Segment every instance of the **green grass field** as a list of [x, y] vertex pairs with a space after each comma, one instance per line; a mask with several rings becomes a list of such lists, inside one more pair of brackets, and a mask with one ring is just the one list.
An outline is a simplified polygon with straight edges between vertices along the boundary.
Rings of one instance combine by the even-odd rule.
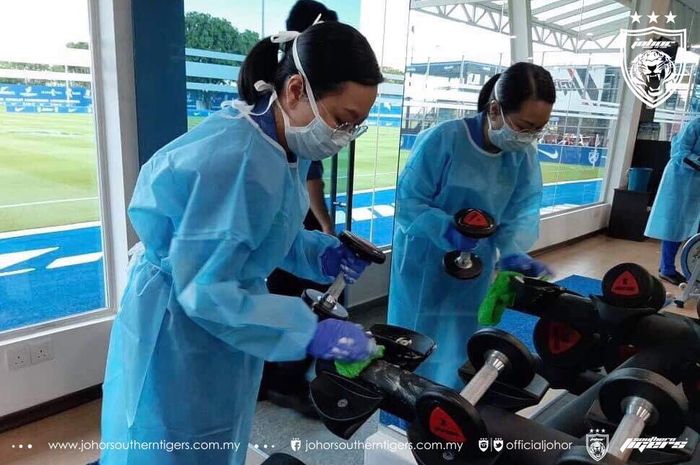
[[99, 216], [96, 145], [93, 118], [89, 115], [45, 114], [19, 114], [7, 113], [0, 106], [0, 232], [76, 223], [97, 220]]
[[[95, 135], [93, 117], [88, 115], [6, 113], [0, 105], [0, 232], [94, 221], [99, 218]], [[354, 190], [393, 187], [396, 182], [398, 168], [403, 166], [408, 156], [408, 151], [399, 151], [399, 130], [395, 128], [379, 128], [373, 127], [357, 141]], [[553, 163], [542, 163], [544, 183], [580, 180], [602, 177], [603, 169]], [[341, 156], [339, 162], [339, 173], [346, 173], [347, 155]], [[203, 118], [189, 118], [189, 127], [195, 126]], [[345, 191], [345, 180], [340, 176], [338, 192]]]

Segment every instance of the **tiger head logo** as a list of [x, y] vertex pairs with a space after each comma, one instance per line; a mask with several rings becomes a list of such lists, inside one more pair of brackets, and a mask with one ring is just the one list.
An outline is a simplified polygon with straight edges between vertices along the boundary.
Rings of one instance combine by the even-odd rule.
[[639, 91], [647, 93], [651, 99], [657, 99], [665, 93], [665, 86], [668, 81], [672, 81], [675, 76], [676, 69], [676, 65], [669, 55], [660, 50], [652, 49], [644, 52], [636, 56], [631, 63], [629, 68], [632, 85], [636, 87]]
[[685, 60], [676, 61], [677, 52], [686, 48], [687, 44], [687, 29], [665, 29], [654, 26], [641, 29], [624, 29], [620, 30], [622, 39], [620, 49], [621, 66], [622, 76], [633, 94], [650, 108], [655, 108], [661, 105], [679, 90], [679, 84], [684, 76], [688, 75]]

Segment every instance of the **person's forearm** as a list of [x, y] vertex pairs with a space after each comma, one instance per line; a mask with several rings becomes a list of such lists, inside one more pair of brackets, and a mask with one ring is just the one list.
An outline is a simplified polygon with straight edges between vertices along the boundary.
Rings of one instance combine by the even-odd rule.
[[323, 232], [330, 234], [334, 234], [334, 229], [332, 221], [325, 202], [325, 198], [323, 188], [323, 182], [320, 178], [316, 180], [307, 181], [307, 187], [309, 192], [310, 204], [310, 209], [318, 221], [322, 228]]

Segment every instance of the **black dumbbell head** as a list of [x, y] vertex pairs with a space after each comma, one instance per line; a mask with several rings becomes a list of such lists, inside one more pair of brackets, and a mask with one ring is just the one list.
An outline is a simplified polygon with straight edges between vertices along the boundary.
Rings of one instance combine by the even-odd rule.
[[445, 387], [437, 386], [428, 389], [421, 394], [416, 402], [417, 421], [433, 440], [450, 443], [460, 443], [465, 444], [466, 448], [473, 449], [481, 438], [486, 437], [487, 431], [482, 419], [475, 407], [454, 391]]
[[639, 265], [632, 263], [624, 263], [614, 267], [606, 273], [603, 279], [603, 295], [606, 302], [615, 306], [629, 308], [661, 308], [665, 301], [665, 291], [660, 283], [656, 283], [648, 271]]
[[658, 373], [648, 370], [636, 368], [623, 368], [612, 372], [603, 383], [600, 389], [599, 398], [601, 409], [608, 419], [618, 424], [625, 414], [625, 401], [630, 398], [635, 397], [641, 398], [653, 405], [657, 415], [651, 417], [644, 430], [645, 435], [651, 434], [666, 437], [678, 437], [686, 427], [688, 407], [688, 402], [680, 388]]
[[472, 208], [468, 208], [459, 211], [454, 217], [455, 225], [459, 232], [468, 237], [478, 239], [488, 237], [494, 234], [497, 228], [494, 218], [489, 214], [481, 210]]
[[580, 331], [566, 323], [541, 318], [535, 325], [533, 336], [535, 348], [545, 364], [562, 368], [581, 368], [588, 367], [592, 368], [602, 365], [601, 346], [599, 340], [592, 335]]
[[467, 351], [469, 360], [477, 371], [484, 365], [489, 352], [493, 350], [499, 351], [507, 357], [508, 363], [499, 376], [498, 381], [520, 388], [527, 386], [532, 380], [536, 372], [537, 362], [526, 346], [513, 335], [497, 328], [485, 328], [474, 333], [467, 343]]
[[349, 317], [347, 310], [341, 304], [336, 302], [332, 309], [326, 308], [322, 303], [325, 293], [319, 291], [314, 289], [306, 289], [302, 294], [302, 299], [312, 310], [319, 318], [319, 321], [330, 318], [343, 320], [347, 320]]
[[262, 465], [304, 465], [304, 463], [292, 456], [287, 454], [281, 453], [275, 453], [262, 463]]
[[684, 379], [683, 380], [683, 388], [686, 396], [691, 406], [695, 410], [700, 409], [700, 362], [693, 362], [688, 368]]
[[361, 258], [371, 263], [380, 264], [384, 263], [386, 259], [386, 255], [380, 249], [370, 242], [348, 231], [343, 231], [339, 236], [340, 241], [347, 246]]
[[575, 446], [561, 455], [559, 459], [557, 460], [556, 465], [623, 465], [625, 462], [615, 457], [608, 454], [600, 461], [594, 460], [589, 453], [586, 446]]
[[660, 310], [665, 306], [667, 298], [666, 290], [661, 280], [655, 277], [650, 275], [650, 279], [652, 280], [652, 295], [650, 301], [650, 307], [654, 309]]
[[481, 275], [483, 268], [482, 260], [477, 256], [473, 254], [470, 254], [471, 258], [471, 265], [467, 268], [458, 267], [457, 260], [461, 256], [461, 251], [452, 251], [445, 254], [443, 259], [443, 263], [445, 270], [449, 275], [461, 280], [467, 280], [474, 279]]

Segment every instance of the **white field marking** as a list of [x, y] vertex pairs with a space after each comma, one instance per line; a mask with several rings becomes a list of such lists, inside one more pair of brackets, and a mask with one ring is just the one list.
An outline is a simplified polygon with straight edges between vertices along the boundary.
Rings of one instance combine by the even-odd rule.
[[101, 252], [97, 252], [95, 253], [91, 253], [60, 258], [55, 260], [45, 268], [49, 269], [53, 269], [89, 263], [97, 261], [101, 259], [104, 253]]
[[88, 222], [69, 225], [41, 228], [37, 228], [18, 231], [13, 231], [4, 233], [0, 233], [0, 239], [6, 239], [33, 235], [67, 231], [80, 229], [98, 227], [102, 224], [99, 222]]
[[394, 216], [395, 212], [395, 208], [390, 205], [375, 205], [374, 208], [375, 212], [379, 215], [383, 217], [389, 217]]
[[97, 200], [99, 197], [85, 197], [83, 198], [64, 199], [58, 200], [53, 200], [34, 202], [6, 205], [0, 205], [0, 208], [13, 208], [29, 206], [41, 205], [61, 203], [75, 202], [80, 201], [93, 200]]
[[10, 276], [23, 274], [31, 272], [36, 270], [33, 268], [25, 268], [27, 269], [23, 269], [9, 272], [0, 272], [0, 278]]
[[367, 221], [373, 219], [374, 217], [371, 207], [361, 207], [359, 208], [354, 208], [352, 211], [352, 219], [355, 221]]
[[33, 250], [0, 254], [0, 270], [4, 269], [22, 262], [27, 261], [58, 249], [58, 247], [50, 247], [52, 248], [37, 249]]
[[543, 184], [544, 187], [560, 185], [564, 185], [582, 183], [587, 183], [597, 181], [603, 181], [603, 178], [594, 178], [590, 179], [573, 181], [564, 181], [560, 182], [548, 183]]

